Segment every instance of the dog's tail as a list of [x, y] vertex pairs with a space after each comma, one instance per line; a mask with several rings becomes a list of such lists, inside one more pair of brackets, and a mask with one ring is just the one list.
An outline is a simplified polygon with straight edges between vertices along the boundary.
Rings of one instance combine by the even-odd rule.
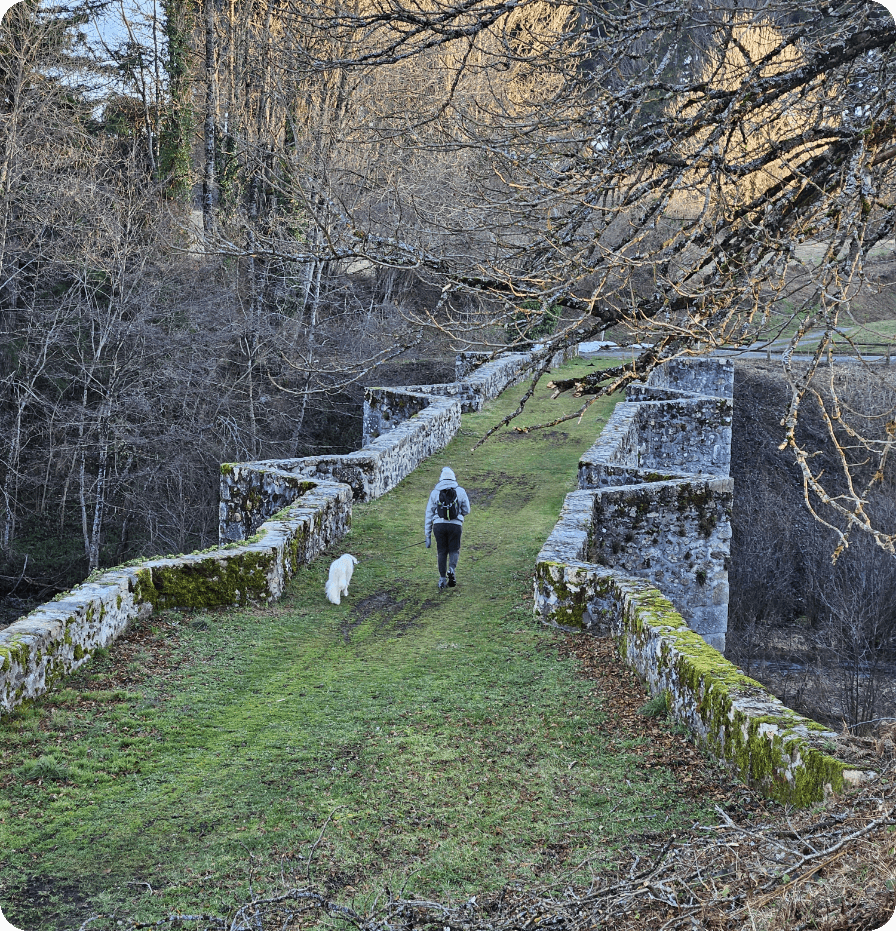
[[338, 582], [334, 578], [329, 578], [325, 585], [326, 596], [330, 602], [336, 605], [340, 605], [340, 587]]

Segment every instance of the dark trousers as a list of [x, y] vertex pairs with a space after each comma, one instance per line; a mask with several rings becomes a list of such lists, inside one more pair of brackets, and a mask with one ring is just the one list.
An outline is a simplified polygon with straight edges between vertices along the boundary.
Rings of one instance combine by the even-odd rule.
[[462, 533], [462, 525], [451, 523], [434, 523], [432, 529], [436, 542], [439, 574], [442, 578], [446, 577], [446, 565], [453, 572], [456, 568], [458, 560]]

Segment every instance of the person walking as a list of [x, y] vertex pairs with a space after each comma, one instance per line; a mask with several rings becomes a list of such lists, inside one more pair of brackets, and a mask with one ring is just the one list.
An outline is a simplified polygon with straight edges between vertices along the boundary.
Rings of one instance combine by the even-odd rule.
[[466, 491], [459, 486], [452, 468], [442, 468], [440, 479], [429, 496], [425, 518], [425, 532], [426, 548], [430, 549], [432, 535], [436, 538], [440, 590], [456, 586], [456, 570], [459, 554], [464, 517], [470, 513], [470, 504]]

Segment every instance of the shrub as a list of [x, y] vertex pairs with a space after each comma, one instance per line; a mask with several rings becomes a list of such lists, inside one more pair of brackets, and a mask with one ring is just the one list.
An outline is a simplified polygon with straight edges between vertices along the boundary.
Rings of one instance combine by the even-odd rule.
[[520, 340], [529, 343], [550, 335], [554, 332], [559, 321], [562, 309], [559, 304], [544, 308], [538, 301], [525, 301], [505, 328], [506, 340], [508, 344], [517, 344]]
[[58, 762], [52, 755], [43, 755], [37, 759], [29, 761], [22, 766], [20, 771], [25, 780], [35, 780], [40, 779], [58, 781], [63, 781], [69, 778], [69, 771], [67, 766]]
[[658, 719], [665, 718], [669, 711], [669, 706], [666, 693], [662, 692], [652, 698], [639, 709], [639, 713], [645, 717]]

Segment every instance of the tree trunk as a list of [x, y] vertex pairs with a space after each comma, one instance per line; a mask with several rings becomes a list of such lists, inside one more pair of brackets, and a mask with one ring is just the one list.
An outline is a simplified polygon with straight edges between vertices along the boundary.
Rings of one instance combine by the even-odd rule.
[[99, 567], [99, 562], [102, 528], [105, 507], [106, 489], [106, 474], [108, 462], [108, 435], [102, 445], [94, 496], [94, 512], [88, 550], [88, 560], [90, 572]]
[[207, 239], [213, 235], [215, 230], [216, 182], [216, 170], [215, 161], [218, 87], [217, 86], [217, 46], [215, 26], [215, 0], [203, 0], [205, 40], [205, 59], [206, 101], [204, 125], [203, 221], [203, 227]]
[[20, 396], [17, 405], [15, 422], [10, 436], [3, 488], [4, 506], [4, 520], [2, 534], [2, 549], [5, 555], [10, 556], [15, 537], [16, 523], [18, 474], [21, 445], [22, 419], [25, 402]]
[[79, 480], [79, 499], [81, 515], [82, 533], [85, 554], [89, 562], [90, 554], [90, 539], [88, 529], [86, 474], [85, 453], [82, 447], [80, 457]]

